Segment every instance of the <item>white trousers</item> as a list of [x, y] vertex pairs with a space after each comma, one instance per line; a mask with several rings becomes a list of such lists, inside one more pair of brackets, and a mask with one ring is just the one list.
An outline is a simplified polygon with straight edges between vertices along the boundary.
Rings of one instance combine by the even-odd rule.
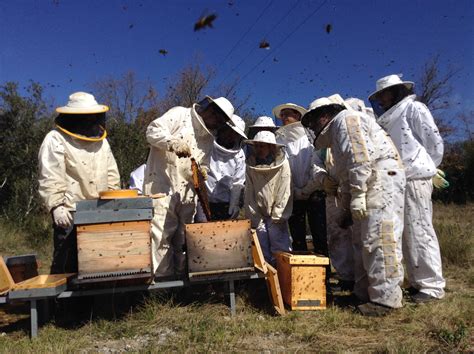
[[431, 179], [408, 180], [405, 197], [405, 227], [403, 235], [403, 253], [406, 264], [408, 278], [410, 285], [418, 289], [422, 292], [437, 298], [444, 298], [444, 289], [446, 284], [442, 274], [442, 266], [439, 243], [432, 222], [432, 203], [431, 199], [432, 189], [432, 183]]
[[266, 218], [261, 221], [257, 227], [256, 231], [265, 261], [276, 267], [276, 260], [273, 253], [279, 251], [283, 251], [287, 252], [291, 250], [290, 245], [290, 236], [287, 222], [279, 223], [273, 223], [271, 218]]
[[185, 224], [192, 223], [196, 208], [195, 202], [187, 203], [182, 203], [179, 194], [175, 194], [172, 196], [167, 196], [163, 198], [154, 199], [154, 216], [151, 224], [152, 246], [152, 260], [155, 276], [181, 276], [185, 274], [186, 269], [186, 256], [184, 251], [185, 237]]
[[367, 195], [367, 207], [368, 217], [353, 225], [353, 242], [357, 250], [354, 254], [355, 284], [354, 293], [362, 300], [366, 300], [394, 308], [402, 308], [402, 296], [401, 285], [403, 281], [402, 252], [402, 246], [401, 242], [403, 229], [405, 180], [404, 170], [389, 168], [375, 170], [374, 175], [369, 181]]
[[352, 240], [352, 229], [349, 227], [345, 229], [340, 227], [338, 223], [341, 221], [341, 215], [345, 211], [340, 207], [338, 207], [334, 196], [326, 196], [326, 213], [327, 237], [329, 256], [332, 265], [336, 271], [340, 279], [346, 281], [354, 281], [354, 252]]

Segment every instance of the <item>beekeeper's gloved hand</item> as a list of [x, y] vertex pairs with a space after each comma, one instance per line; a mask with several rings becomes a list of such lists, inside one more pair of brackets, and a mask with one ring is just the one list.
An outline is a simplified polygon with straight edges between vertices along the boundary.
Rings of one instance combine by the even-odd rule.
[[191, 150], [189, 146], [186, 142], [178, 140], [176, 140], [171, 143], [169, 148], [171, 152], [173, 152], [180, 158], [190, 157], [191, 155]]
[[240, 210], [239, 204], [241, 191], [241, 187], [239, 186], [233, 186], [231, 189], [228, 213], [231, 219], [235, 219], [239, 216]]
[[337, 195], [338, 184], [336, 180], [328, 175], [325, 175], [324, 179], [323, 180], [323, 188], [324, 192], [328, 195], [333, 196]]
[[449, 187], [450, 186], [449, 182], [445, 179], [446, 176], [443, 170], [437, 169], [437, 173], [436, 174], [432, 179], [433, 186], [438, 189], [444, 189]]
[[71, 214], [65, 207], [61, 205], [52, 210], [53, 219], [55, 224], [59, 227], [66, 229], [70, 227], [72, 224], [73, 219]]
[[360, 220], [366, 217], [367, 217], [366, 197], [366, 193], [361, 191], [353, 191], [351, 194], [352, 196], [350, 204], [350, 209], [352, 216], [353, 220]]
[[200, 171], [204, 180], [206, 181], [208, 178], [208, 169], [207, 167], [201, 166], [200, 169]]

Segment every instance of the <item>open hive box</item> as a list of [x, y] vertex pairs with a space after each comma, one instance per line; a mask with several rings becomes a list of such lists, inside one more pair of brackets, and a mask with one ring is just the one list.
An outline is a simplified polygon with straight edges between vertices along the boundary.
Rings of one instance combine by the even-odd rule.
[[254, 271], [254, 264], [252, 254], [252, 238], [250, 224], [250, 220], [230, 220], [225, 221], [191, 224], [186, 225], [185, 229], [188, 267], [188, 274], [190, 279], [201, 276], [205, 276], [241, 272], [249, 272]]
[[37, 275], [16, 283], [10, 271], [2, 257], [0, 257], [0, 295], [8, 294], [9, 299], [15, 299], [38, 298], [57, 295], [66, 289], [68, 280], [75, 274], [49, 274]]
[[119, 190], [114, 193], [98, 200], [81, 201], [77, 203], [74, 221], [77, 228], [78, 272], [77, 283], [88, 283], [127, 279], [141, 279], [151, 280], [152, 276], [151, 261], [151, 250], [150, 227], [153, 214], [153, 206], [152, 199], [147, 197], [127, 198], [120, 198]]

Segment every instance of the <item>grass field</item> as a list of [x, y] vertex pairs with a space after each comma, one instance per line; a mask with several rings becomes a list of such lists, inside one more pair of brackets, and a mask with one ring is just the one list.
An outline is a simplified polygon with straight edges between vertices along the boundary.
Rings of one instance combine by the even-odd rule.
[[[341, 305], [332, 305], [326, 311], [312, 312], [292, 312], [283, 317], [275, 316], [266, 302], [266, 289], [257, 281], [241, 285], [237, 303], [237, 316], [230, 317], [228, 309], [221, 296], [198, 296], [193, 303], [182, 301], [179, 294], [168, 292], [142, 298], [122, 313], [109, 314], [103, 318], [95, 312], [89, 313], [79, 321], [64, 321], [60, 318], [42, 327], [37, 339], [30, 341], [27, 335], [26, 318], [21, 307], [15, 308], [17, 322], [6, 326], [6, 314], [0, 337], [0, 352], [55, 352], [72, 351], [115, 352], [130, 351], [134, 352], [165, 351], [191, 352], [198, 351], [330, 351], [423, 352], [430, 351], [447, 352], [474, 352], [474, 339], [473, 328], [474, 308], [473, 235], [474, 205], [460, 206], [436, 204], [435, 209], [435, 223], [442, 249], [444, 272], [447, 282], [446, 297], [442, 301], [418, 306], [408, 303], [401, 309], [384, 318], [365, 318], [355, 313], [352, 305], [346, 305], [347, 294], [337, 294], [334, 300]], [[24, 253], [35, 251], [43, 261], [43, 270], [48, 270], [51, 246], [47, 224], [38, 221], [34, 238], [5, 225], [0, 225], [0, 253], [4, 255]], [[121, 298], [108, 299], [108, 305], [112, 302], [128, 302]]]

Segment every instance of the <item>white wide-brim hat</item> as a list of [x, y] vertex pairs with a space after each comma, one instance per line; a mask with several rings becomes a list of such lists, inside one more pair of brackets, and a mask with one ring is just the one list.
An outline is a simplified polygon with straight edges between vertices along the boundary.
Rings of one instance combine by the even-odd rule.
[[227, 123], [227, 125], [245, 139], [248, 139], [244, 131], [245, 129], [245, 124], [244, 120], [240, 117], [234, 114], [232, 118], [232, 120], [234, 123], [234, 125], [232, 124]]
[[215, 99], [209, 96], [206, 96], [209, 100], [217, 105], [224, 113], [227, 117], [228, 119], [232, 121], [232, 119], [234, 112], [234, 108], [230, 101], [224, 97], [219, 97]]
[[311, 102], [308, 109], [306, 114], [302, 117], [301, 122], [304, 126], [308, 125], [308, 121], [310, 114], [316, 110], [326, 106], [337, 105], [341, 106], [346, 109], [349, 109], [348, 105], [347, 105], [339, 94], [334, 94], [328, 97], [322, 97], [315, 100]]
[[255, 121], [253, 125], [249, 126], [249, 128], [277, 128], [272, 118], [267, 116], [259, 116]]
[[391, 75], [380, 78], [376, 82], [376, 91], [369, 95], [368, 99], [370, 100], [377, 94], [381, 91], [389, 87], [395, 86], [398, 85], [403, 85], [408, 88], [407, 89], [411, 90], [414, 86], [414, 82], [408, 81], [402, 81], [400, 75]]
[[302, 116], [307, 113], [306, 109], [301, 106], [297, 105], [293, 103], [284, 103], [286, 104], [281, 104], [277, 106], [275, 106], [272, 110], [272, 114], [277, 118], [281, 117], [280, 116], [281, 111], [285, 109], [291, 109], [296, 111], [300, 113], [302, 118]]
[[276, 138], [274, 133], [269, 131], [260, 131], [255, 135], [253, 139], [249, 140], [244, 140], [244, 143], [248, 144], [253, 145], [258, 142], [261, 143], [273, 144], [279, 147], [283, 147], [284, 145], [276, 142]]
[[93, 95], [85, 92], [77, 92], [69, 95], [69, 100], [66, 106], [56, 108], [56, 112], [60, 113], [69, 114], [90, 114], [103, 113], [108, 111], [109, 107], [105, 105], [98, 104]]

